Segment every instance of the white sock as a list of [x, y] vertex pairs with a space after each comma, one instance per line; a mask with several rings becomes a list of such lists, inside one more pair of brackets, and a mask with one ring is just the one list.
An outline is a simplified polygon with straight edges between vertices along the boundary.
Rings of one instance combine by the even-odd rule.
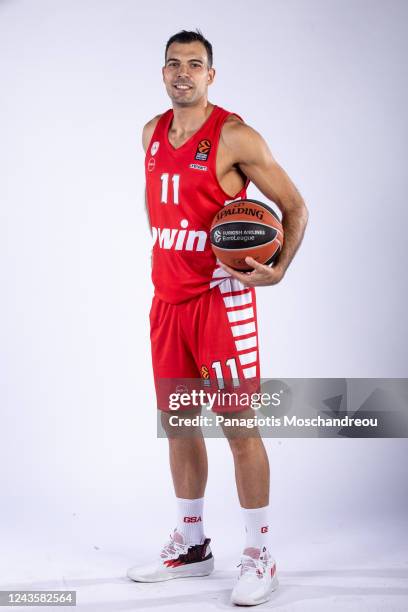
[[251, 509], [242, 508], [244, 523], [246, 534], [245, 548], [259, 548], [261, 551], [264, 546], [268, 549], [270, 541], [269, 528], [269, 505], [264, 507]]
[[196, 544], [201, 543], [204, 535], [203, 524], [203, 514], [204, 496], [203, 498], [193, 499], [176, 498], [177, 502], [178, 521], [177, 522], [177, 531], [183, 535], [186, 543]]

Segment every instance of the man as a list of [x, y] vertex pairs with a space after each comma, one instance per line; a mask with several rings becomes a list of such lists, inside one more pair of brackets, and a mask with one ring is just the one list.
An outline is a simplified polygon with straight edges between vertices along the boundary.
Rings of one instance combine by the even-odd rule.
[[[237, 115], [209, 102], [206, 94], [215, 77], [211, 45], [200, 32], [182, 31], [170, 38], [166, 46], [163, 80], [173, 108], [148, 122], [143, 129], [143, 144], [146, 155], [146, 198], [153, 237], [152, 276], [155, 290], [150, 317], [153, 368], [159, 407], [164, 427], [169, 432], [169, 408], [163, 399], [160, 386], [161, 379], [207, 379], [221, 382], [236, 374], [241, 381], [259, 383], [258, 343], [254, 286], [274, 285], [282, 279], [301, 242], [307, 221], [307, 209], [300, 195], [287, 175], [273, 158], [263, 138]], [[207, 474], [206, 447], [202, 436], [173, 436], [168, 434], [170, 461], [178, 512], [178, 524], [162, 552], [158, 563], [151, 568], [133, 567], [127, 573], [134, 581], [151, 582], [181, 577], [208, 575], [213, 570], [214, 560], [203, 527], [203, 505]], [[234, 460], [237, 487], [246, 534], [240, 573], [231, 597], [234, 604], [253, 605], [267, 601], [277, 586], [276, 566], [270, 551], [269, 530], [269, 463], [262, 439], [255, 435], [228, 437]], [[253, 182], [266, 197], [276, 203], [282, 213], [284, 244], [277, 263], [272, 267], [261, 265], [249, 256], [246, 260], [254, 270], [248, 273], [241, 273], [217, 262], [209, 244], [208, 231], [215, 213], [232, 200], [245, 197], [249, 181]]]

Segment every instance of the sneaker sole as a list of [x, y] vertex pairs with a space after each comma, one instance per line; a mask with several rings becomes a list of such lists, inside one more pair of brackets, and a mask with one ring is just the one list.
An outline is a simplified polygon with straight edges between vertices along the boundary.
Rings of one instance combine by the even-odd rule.
[[257, 599], [252, 598], [248, 597], [247, 598], [243, 597], [235, 597], [231, 596], [231, 603], [237, 605], [244, 605], [248, 606], [257, 605], [269, 601], [271, 594], [279, 588], [279, 583], [276, 575], [271, 582], [270, 588], [264, 597]]
[[[147, 574], [139, 573], [135, 568], [134, 572], [132, 568], [128, 570], [127, 577], [136, 582], [144, 582], [148, 583], [165, 581], [178, 578], [201, 577], [211, 574], [214, 569], [214, 559], [213, 557], [205, 561], [188, 565], [182, 568], [180, 567], [173, 569], [165, 569]], [[195, 566], [193, 571], [192, 566]]]

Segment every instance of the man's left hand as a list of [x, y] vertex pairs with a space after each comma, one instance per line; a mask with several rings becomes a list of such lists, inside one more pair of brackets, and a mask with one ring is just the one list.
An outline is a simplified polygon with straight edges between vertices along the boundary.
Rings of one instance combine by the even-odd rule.
[[249, 287], [275, 285], [284, 277], [284, 270], [278, 265], [271, 267], [261, 264], [251, 257], [246, 257], [245, 262], [254, 269], [248, 272], [239, 272], [220, 262], [220, 266], [233, 277], [240, 281], [245, 285]]

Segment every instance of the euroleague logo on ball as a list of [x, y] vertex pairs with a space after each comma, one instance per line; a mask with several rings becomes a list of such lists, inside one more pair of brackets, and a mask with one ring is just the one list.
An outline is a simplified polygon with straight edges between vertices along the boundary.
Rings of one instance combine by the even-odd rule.
[[214, 232], [213, 237], [215, 242], [218, 243], [222, 240], [222, 235], [220, 230], [216, 229]]
[[242, 199], [230, 202], [217, 212], [210, 227], [210, 241], [214, 255], [223, 263], [241, 272], [249, 271], [253, 269], [246, 261], [246, 256], [250, 256], [261, 264], [269, 266], [273, 265], [277, 259], [282, 248], [284, 237], [282, 224], [277, 214], [265, 203], [250, 199]]

